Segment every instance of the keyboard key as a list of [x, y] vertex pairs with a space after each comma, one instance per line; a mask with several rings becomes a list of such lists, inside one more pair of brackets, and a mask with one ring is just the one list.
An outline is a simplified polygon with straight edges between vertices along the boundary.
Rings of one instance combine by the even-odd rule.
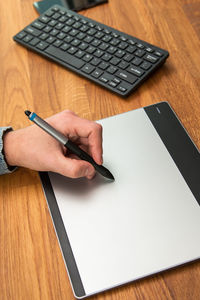
[[113, 57], [109, 54], [105, 53], [101, 58], [106, 61], [108, 61]]
[[64, 26], [64, 24], [60, 23], [59, 23], [54, 27], [57, 29], [61, 30]]
[[103, 29], [101, 26], [97, 25], [95, 27], [98, 31], [102, 31]]
[[99, 68], [103, 69], [104, 70], [108, 68], [109, 66], [109, 64], [105, 62], [101, 62], [101, 65], [100, 63]]
[[45, 51], [47, 53], [53, 56], [58, 59], [59, 59], [68, 64], [78, 69], [80, 69], [84, 64], [85, 63], [81, 60], [61, 50], [53, 46], [49, 46]]
[[86, 53], [80, 50], [77, 52], [76, 52], [75, 56], [79, 58], [82, 58], [85, 54]]
[[52, 18], [56, 20], [62, 16], [58, 13], [56, 13], [52, 15]]
[[123, 41], [124, 41], [128, 40], [123, 36], [118, 37]]
[[143, 62], [142, 59], [135, 57], [132, 61], [133, 64], [137, 66], [138, 66]]
[[66, 26], [61, 30], [65, 33], [68, 33], [71, 29], [71, 27], [70, 26]]
[[106, 77], [102, 76], [101, 75], [100, 79], [102, 82], [107, 83], [109, 81]]
[[61, 15], [65, 15], [67, 13], [63, 11], [60, 11], [60, 12]]
[[104, 33], [102, 32], [98, 32], [95, 34], [95, 38], [101, 39], [104, 35]]
[[119, 50], [115, 53], [115, 57], [116, 56], [120, 58], [122, 58], [125, 54], [125, 52], [121, 50]]
[[63, 42], [60, 40], [56, 40], [53, 44], [54, 46], [59, 47]]
[[61, 16], [63, 17], [60, 17], [58, 21], [64, 23], [66, 22], [68, 18], [65, 16]]
[[50, 11], [45, 12], [45, 15], [49, 17], [51, 17], [54, 13], [54, 12], [50, 10]]
[[82, 68], [81, 70], [86, 73], [89, 74], [92, 72], [94, 72], [92, 71], [96, 68], [95, 67], [89, 64], [87, 64], [83, 67]]
[[131, 54], [127, 54], [123, 57], [123, 61], [124, 60], [128, 62], [129, 62], [135, 57]]
[[88, 23], [86, 20], [82, 19], [81, 18], [80, 22], [85, 25]]
[[86, 34], [81, 32], [77, 35], [77, 39], [82, 40], [86, 37]]
[[91, 28], [88, 32], [87, 30], [87, 34], [92, 35], [94, 35], [97, 31], [93, 28]]
[[110, 61], [111, 64], [113, 65], [117, 65], [120, 61], [121, 60], [115, 57], [113, 57]]
[[68, 49], [68, 53], [72, 54], [76, 53], [78, 49], [76, 47], [72, 47]]
[[70, 19], [65, 23], [70, 26], [74, 24], [76, 22], [72, 19]]
[[109, 44], [103, 42], [102, 44], [101, 42], [101, 46], [100, 44], [99, 49], [103, 50], [104, 52], [109, 46]]
[[19, 39], [21, 39], [25, 37], [26, 35], [27, 34], [23, 31], [19, 33], [15, 36]]
[[96, 50], [96, 48], [92, 46], [90, 46], [87, 48], [87, 52], [91, 54]]
[[123, 93], [129, 90], [130, 90], [130, 89], [132, 85], [130, 83], [123, 81], [118, 85], [117, 89], [118, 87], [119, 91], [120, 89], [122, 93], [123, 91]]
[[117, 87], [118, 90], [124, 93], [125, 91], [126, 93], [127, 89], [120, 85], [120, 86]]
[[145, 49], [147, 52], [152, 53], [153, 51], [153, 49], [149, 47]]
[[157, 51], [155, 51], [154, 54], [159, 57], [162, 57], [163, 55], [161, 52]]
[[144, 49], [144, 45], [140, 44], [142, 43], [137, 43], [136, 46], [141, 49]]
[[152, 66], [149, 62], [143, 62], [140, 66], [142, 69], [147, 70]]
[[107, 73], [108, 72], [112, 74], [113, 74], [119, 69], [113, 66], [111, 66], [107, 69]]
[[60, 32], [58, 30], [54, 29], [50, 32], [51, 35], [55, 36]]
[[87, 62], [91, 61], [93, 57], [92, 55], [88, 54], [86, 54], [83, 58], [84, 61]]
[[95, 26], [91, 21], [89, 24], [88, 22], [88, 26], [92, 28], [96, 27]]
[[100, 78], [98, 77], [101, 76], [103, 73], [103, 71], [98, 69], [96, 69], [91, 75], [96, 78]]
[[101, 41], [100, 41], [96, 39], [94, 40], [93, 40], [91, 44], [96, 47], [99, 47], [97, 46], [101, 44]]
[[43, 30], [44, 32], [49, 33], [51, 31], [52, 27], [50, 26], [46, 26]]
[[119, 84], [121, 81], [117, 78], [116, 77], [112, 80], [116, 83]]
[[66, 43], [65, 43], [60, 47], [62, 50], [66, 50], [70, 48], [70, 45]]
[[106, 28], [107, 29], [102, 30], [105, 32], [103, 33], [109, 34], [112, 32]]
[[95, 66], [100, 65], [98, 64], [102, 61], [101, 60], [97, 58], [93, 58], [93, 59], [90, 63]]
[[150, 56], [150, 54], [146, 54], [144, 57], [144, 59], [152, 63], [156, 63], [158, 60], [159, 59], [151, 54]]
[[117, 85], [117, 83], [113, 81], [110, 81], [108, 84], [113, 87], [116, 87]]
[[41, 30], [42, 29], [46, 26], [42, 23], [38, 21], [36, 21], [31, 24], [31, 25], [36, 28]]
[[49, 23], [50, 26], [53, 27], [58, 23], [56, 20], [51, 20]]
[[116, 46], [120, 43], [120, 41], [114, 38], [110, 41], [110, 43], [111, 45]]
[[51, 36], [46, 40], [46, 42], [51, 44], [52, 43], [56, 40], [56, 38]]
[[76, 36], [79, 32], [78, 30], [74, 29], [73, 29], [68, 33], [72, 36]]
[[64, 39], [65, 42], [69, 43], [74, 39], [70, 36], [66, 36]]
[[45, 42], [41, 41], [42, 42], [38, 43], [36, 47], [41, 50], [42, 50], [46, 49], [49, 45]]
[[127, 68], [127, 71], [139, 77], [143, 75], [144, 73], [144, 71], [139, 68], [135, 66], [129, 66], [131, 67]]
[[80, 28], [82, 25], [80, 22], [75, 22], [77, 23], [73, 24], [73, 27], [76, 29]]
[[134, 52], [137, 48], [134, 46], [130, 46], [125, 50], [128, 52], [132, 54], [133, 52], [134, 54]]
[[121, 63], [117, 66], [122, 69], [126, 69], [129, 65], [129, 63], [125, 61], [121, 61]]
[[29, 35], [26, 35], [23, 39], [23, 41], [27, 43], [33, 39], [33, 36]]
[[90, 42], [94, 40], [94, 38], [90, 36], [86, 36], [84, 39], [85, 42], [90, 43], [92, 43]]
[[109, 42], [112, 38], [111, 36], [106, 35], [101, 39], [105, 42]]
[[61, 10], [57, 7], [53, 7], [52, 10], [52, 11], [57, 12]]
[[73, 18], [77, 21], [81, 20], [79, 19], [81, 18], [77, 16], [73, 16]]
[[142, 57], [145, 53], [145, 51], [138, 49], [135, 53], [134, 51], [134, 55], [139, 56], [137, 57]]
[[33, 46], [35, 46], [41, 41], [37, 38], [35, 38], [31, 40], [29, 44]]
[[100, 57], [104, 54], [104, 52], [100, 50], [96, 50], [94, 53], [95, 56], [99, 58]]
[[50, 36], [46, 33], [44, 33], [40, 35], [40, 39], [44, 40], [48, 39], [46, 38]]
[[114, 31], [111, 35], [116, 38], [118, 38], [120, 36], [116, 33]]
[[115, 75], [120, 78], [132, 84], [137, 80], [137, 77], [136, 77], [125, 71], [122, 71], [118, 70], [118, 71]]
[[118, 45], [118, 49], [119, 48], [123, 50], [127, 48], [128, 44], [126, 42], [122, 42]]
[[112, 46], [110, 46], [107, 50], [107, 52], [111, 53], [109, 54], [114, 54], [117, 50], [117, 48]]
[[135, 45], [136, 43], [136, 42], [130, 39], [127, 41], [130, 45]]
[[74, 39], [71, 44], [71, 45], [76, 46], [77, 46], [81, 43], [80, 40], [76, 39]]
[[89, 45], [83, 42], [83, 44], [82, 42], [80, 46], [79, 44], [79, 48], [82, 50], [86, 50], [87, 49]]
[[84, 25], [79, 29], [83, 32], [88, 32], [86, 31], [90, 28], [88, 26]]
[[27, 27], [26, 27], [24, 31], [27, 32], [27, 33], [37, 37], [42, 33], [42, 31], [30, 26], [29, 26]]

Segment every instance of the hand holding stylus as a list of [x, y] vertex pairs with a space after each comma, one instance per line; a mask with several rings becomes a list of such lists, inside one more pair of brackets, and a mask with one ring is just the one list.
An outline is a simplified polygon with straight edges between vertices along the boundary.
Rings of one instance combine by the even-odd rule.
[[[6, 159], [9, 165], [14, 166], [20, 166], [39, 171], [50, 171], [62, 174], [62, 175], [73, 178], [86, 177], [91, 180], [95, 174], [95, 169], [92, 164], [79, 158], [73, 154], [68, 154], [68, 149], [37, 126], [33, 125], [26, 128], [6, 133], [4, 140], [4, 151]], [[91, 155], [95, 162], [100, 165], [102, 164], [102, 126], [96, 123], [79, 117], [72, 112], [66, 110], [51, 117], [46, 120], [51, 126], [74, 142]]]

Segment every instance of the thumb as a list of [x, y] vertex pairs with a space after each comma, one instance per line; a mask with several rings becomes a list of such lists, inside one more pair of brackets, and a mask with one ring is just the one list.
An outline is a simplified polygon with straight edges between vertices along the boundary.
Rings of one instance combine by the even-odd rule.
[[86, 178], [91, 179], [93, 178], [95, 174], [95, 170], [93, 166], [90, 163], [83, 160], [79, 160], [75, 158], [71, 158], [63, 156], [61, 157], [60, 157], [57, 163], [55, 172], [59, 173], [62, 175], [67, 176], [65, 177], [75, 178], [88, 177]]

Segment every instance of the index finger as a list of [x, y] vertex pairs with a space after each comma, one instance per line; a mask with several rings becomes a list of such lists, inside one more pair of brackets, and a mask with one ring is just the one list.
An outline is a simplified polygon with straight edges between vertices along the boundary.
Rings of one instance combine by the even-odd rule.
[[[89, 151], [93, 158], [98, 164], [102, 164], [102, 155], [103, 151], [102, 146], [102, 126], [99, 124], [95, 122], [91, 121], [85, 119], [77, 118], [76, 122], [73, 123], [73, 126], [76, 131], [77, 136], [81, 137], [80, 138], [80, 143], [82, 140], [83, 144], [87, 144]], [[87, 142], [88, 143], [83, 142], [86, 138]]]

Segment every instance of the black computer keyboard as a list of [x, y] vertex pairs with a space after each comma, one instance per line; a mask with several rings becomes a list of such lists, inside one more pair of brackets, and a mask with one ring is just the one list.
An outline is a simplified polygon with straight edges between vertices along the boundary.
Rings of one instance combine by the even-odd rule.
[[85, 17], [60, 6], [55, 5], [13, 37], [15, 41], [32, 50], [93, 81], [110, 90], [122, 96], [126, 96], [135, 89], [160, 66], [164, 63], [169, 54], [167, 51], [107, 26]]

